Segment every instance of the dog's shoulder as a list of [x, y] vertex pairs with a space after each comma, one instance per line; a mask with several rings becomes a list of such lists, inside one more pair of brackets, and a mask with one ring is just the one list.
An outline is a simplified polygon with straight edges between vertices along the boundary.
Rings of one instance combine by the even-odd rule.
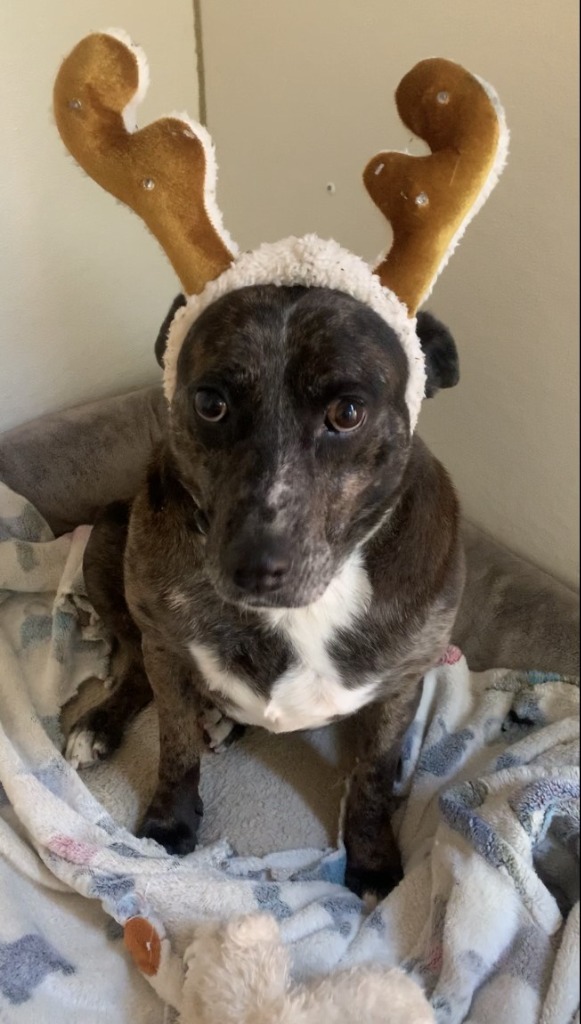
[[132, 504], [125, 557], [126, 576], [139, 577], [145, 582], [149, 579], [156, 582], [156, 588], [163, 587], [165, 576], [173, 578], [178, 569], [181, 573], [188, 568], [194, 569], [201, 564], [200, 535], [196, 520], [197, 505], [180, 481], [171, 452], [163, 442], [153, 453], [145, 479]]
[[196, 504], [181, 482], [173, 454], [167, 443], [161, 442], [153, 451], [144, 480], [133, 502], [131, 513], [131, 521], [134, 526], [142, 524], [149, 528], [163, 525], [165, 530], [171, 531], [172, 526], [187, 529], [195, 526]]
[[460, 557], [459, 533], [460, 511], [458, 499], [448, 471], [417, 436], [413, 442], [410, 458], [395, 507], [386, 522], [369, 544], [366, 553], [366, 563], [376, 596], [397, 594], [402, 606], [411, 603], [419, 608], [440, 593], [449, 578], [455, 574]]

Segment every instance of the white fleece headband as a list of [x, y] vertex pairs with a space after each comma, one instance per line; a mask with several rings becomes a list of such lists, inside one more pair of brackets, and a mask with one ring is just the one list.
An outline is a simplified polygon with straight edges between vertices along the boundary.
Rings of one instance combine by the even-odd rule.
[[224, 295], [245, 286], [264, 284], [329, 288], [346, 293], [370, 307], [394, 330], [406, 354], [409, 370], [406, 397], [412, 432], [416, 425], [425, 389], [425, 375], [424, 356], [415, 329], [416, 321], [408, 316], [406, 308], [394, 294], [382, 286], [379, 279], [362, 259], [344, 249], [332, 240], [322, 240], [313, 234], [299, 238], [292, 237], [273, 243], [264, 243], [257, 250], [240, 254], [229, 268], [205, 287], [201, 294], [190, 296], [186, 305], [177, 310], [170, 328], [164, 358], [164, 391], [169, 402], [174, 397], [177, 381], [177, 363], [184, 340], [193, 323], [209, 305]]
[[502, 108], [492, 87], [453, 62], [438, 58], [421, 61], [402, 79], [394, 97], [404, 125], [429, 144], [431, 155], [419, 157], [388, 151], [377, 154], [367, 165], [362, 178], [370, 196], [392, 226], [393, 243], [374, 269], [335, 242], [312, 235], [261, 245], [256, 251], [239, 253], [223, 224], [215, 196], [217, 165], [208, 131], [182, 114], [163, 118], [137, 131], [135, 124], [136, 108], [146, 91], [149, 78], [146, 57], [121, 29], [86, 36], [63, 62], [54, 85], [54, 113], [60, 135], [70, 152], [89, 175], [143, 218], [168, 255], [189, 298], [171, 322], [164, 362], [164, 390], [169, 403], [175, 394], [179, 353], [189, 329], [203, 310], [223, 295], [249, 285], [325, 287], [342, 291], [370, 307], [395, 331], [405, 353], [409, 369], [406, 397], [412, 432], [416, 426], [425, 389], [424, 357], [416, 331], [415, 311], [426, 298], [468, 225], [492, 191], [506, 163], [509, 135]]

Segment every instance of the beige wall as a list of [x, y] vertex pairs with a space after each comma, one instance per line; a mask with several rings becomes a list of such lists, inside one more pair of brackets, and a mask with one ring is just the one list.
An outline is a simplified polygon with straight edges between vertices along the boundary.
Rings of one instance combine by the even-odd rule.
[[418, 59], [436, 54], [457, 60], [493, 82], [505, 104], [513, 138], [509, 166], [496, 192], [470, 229], [432, 296], [429, 306], [453, 327], [461, 354], [462, 386], [423, 407], [420, 431], [453, 473], [468, 516], [517, 551], [570, 583], [578, 581], [578, 346], [577, 129], [578, 31], [577, 0], [531, 0], [510, 4], [502, 0], [406, 0], [406, 4], [376, 0], [260, 0], [202, 0], [208, 124], [216, 140], [221, 171], [219, 197], [228, 227], [244, 247], [288, 234], [312, 231], [332, 236], [370, 259], [386, 244], [386, 230], [359, 182], [367, 158], [382, 147], [405, 148], [409, 136], [397, 121], [391, 95], [400, 78]]
[[186, 106], [197, 117], [197, 82], [191, 0], [171, 0], [171, 19], [165, 5], [149, 0], [0, 0], [0, 118], [3, 144], [0, 153], [0, 430], [43, 413], [159, 379], [152, 349], [157, 330], [178, 287], [173, 270], [140, 221], [122, 208], [79, 171], [60, 143], [51, 115], [52, 83], [61, 59], [85, 33], [111, 26], [123, 26], [148, 53], [152, 74], [151, 96], [143, 104], [143, 121]]

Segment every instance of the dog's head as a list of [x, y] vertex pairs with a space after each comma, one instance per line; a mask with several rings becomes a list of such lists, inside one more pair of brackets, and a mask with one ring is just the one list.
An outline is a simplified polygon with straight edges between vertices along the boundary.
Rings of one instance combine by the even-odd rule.
[[383, 150], [367, 162], [362, 178], [369, 195], [391, 227], [392, 242], [374, 268], [330, 238], [295, 234], [241, 253], [225, 227], [215, 196], [217, 168], [212, 142], [207, 130], [184, 116], [163, 118], [137, 131], [136, 108], [146, 91], [148, 78], [146, 57], [123, 32], [87, 35], [64, 60], [54, 85], [54, 113], [62, 140], [86, 172], [140, 216], [167, 253], [188, 297], [175, 303], [156, 349], [164, 367], [164, 391], [170, 405], [170, 442], [181, 483], [199, 506], [191, 521], [206, 525], [206, 565], [217, 591], [230, 601], [281, 608], [309, 604], [323, 593], [345, 558], [375, 532], [395, 502], [409, 456], [422, 399], [457, 379], [456, 353], [448, 334], [428, 317], [414, 319], [467, 227], [495, 185], [506, 161], [509, 135], [501, 105], [492, 87], [455, 63], [437, 58], [420, 61], [402, 78], [394, 97], [403, 125], [427, 144], [431, 153], [420, 158]]
[[[170, 407], [170, 441], [181, 482], [202, 510], [198, 519], [206, 533], [206, 568], [217, 591], [227, 600], [252, 606], [291, 607], [306, 605], [320, 597], [346, 558], [378, 528], [396, 499], [412, 444], [406, 394], [409, 363], [395, 332], [372, 309], [348, 295], [331, 289], [258, 285], [232, 291], [210, 305], [193, 324], [184, 340], [177, 366], [176, 389]], [[419, 314], [417, 329], [426, 360], [427, 396], [458, 381], [457, 349], [447, 329], [429, 314]], [[162, 363], [168, 328], [183, 298], [177, 297], [161, 329], [155, 350]]]
[[345, 558], [375, 531], [397, 498], [422, 400], [458, 376], [454, 345], [435, 322], [419, 317], [419, 336], [414, 318], [468, 226], [495, 185], [506, 161], [509, 135], [501, 105], [491, 85], [451, 61], [434, 58], [418, 62], [402, 79], [394, 96], [403, 125], [427, 144], [431, 153], [420, 158], [384, 150], [366, 164], [362, 179], [371, 198], [391, 226], [392, 242], [374, 268], [330, 238], [292, 235], [241, 253], [225, 228], [215, 195], [217, 168], [212, 142], [207, 130], [184, 116], [163, 118], [137, 131], [135, 114], [148, 82], [146, 57], [123, 32], [87, 35], [64, 60], [54, 85], [54, 113], [62, 140], [86, 172], [139, 215], [164, 248], [188, 297], [182, 312], [179, 299], [165, 325], [170, 337], [155, 346], [164, 363], [164, 390], [170, 404], [170, 440], [181, 481], [199, 507], [197, 522], [207, 524], [207, 568], [217, 590], [228, 600], [281, 607], [307, 605], [323, 592]]

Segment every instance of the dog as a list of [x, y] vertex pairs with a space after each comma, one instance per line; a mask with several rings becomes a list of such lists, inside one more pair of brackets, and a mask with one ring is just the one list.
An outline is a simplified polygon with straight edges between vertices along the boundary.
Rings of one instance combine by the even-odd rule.
[[[457, 497], [447, 472], [411, 428], [405, 393], [410, 367], [393, 329], [369, 307], [347, 294], [322, 287], [243, 286], [214, 301], [190, 327], [177, 364], [177, 387], [169, 409], [167, 433], [132, 504], [111, 505], [97, 520], [85, 554], [86, 587], [96, 610], [115, 636], [113, 671], [118, 683], [102, 704], [79, 720], [67, 740], [66, 755], [80, 767], [107, 756], [120, 744], [128, 722], [154, 697], [159, 716], [160, 758], [158, 787], [139, 831], [179, 856], [194, 849], [202, 808], [198, 787], [203, 743], [199, 717], [211, 706], [206, 725], [216, 747], [232, 739], [248, 724], [279, 732], [320, 727], [348, 715], [358, 716], [361, 749], [345, 810], [346, 880], [352, 891], [385, 894], [401, 879], [401, 864], [389, 821], [402, 739], [417, 707], [423, 675], [438, 662], [448, 644], [462, 590], [464, 572]], [[449, 331], [428, 312], [418, 314], [417, 331], [426, 361], [427, 397], [458, 382], [457, 348]], [[163, 366], [168, 327], [185, 297], [176, 297], [154, 347]]]

